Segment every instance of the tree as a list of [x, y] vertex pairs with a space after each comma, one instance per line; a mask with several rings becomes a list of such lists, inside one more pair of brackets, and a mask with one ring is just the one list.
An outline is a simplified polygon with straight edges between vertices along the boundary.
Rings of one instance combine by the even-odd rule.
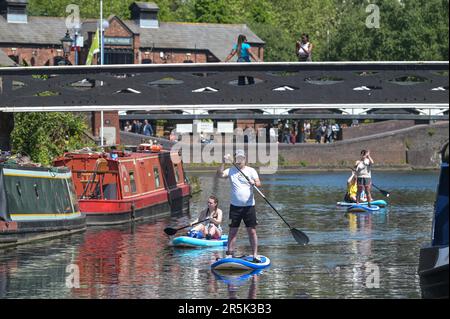
[[35, 112], [37, 113], [15, 113], [14, 118], [15, 125], [11, 135], [12, 145], [13, 152], [29, 156], [34, 161], [45, 165], [49, 165], [55, 157], [62, 155], [64, 151], [69, 151], [87, 146], [83, 139], [84, 132], [87, 128], [84, 118], [80, 115], [59, 112], [43, 113]]
[[[295, 42], [303, 32], [308, 34], [314, 46], [313, 61], [336, 60], [449, 60], [448, 37], [449, 0], [380, 0], [374, 1], [360, 0], [187, 0], [153, 0], [160, 8], [159, 17], [160, 21], [174, 21], [212, 23], [236, 23], [249, 25], [256, 34], [266, 42], [266, 61], [295, 61]], [[65, 7], [72, 2], [80, 6], [82, 19], [99, 17], [99, 1], [83, 0], [29, 0], [29, 12], [33, 15], [66, 16]], [[129, 6], [136, 0], [104, 0], [104, 16], [115, 15], [123, 19], [130, 19]], [[366, 20], [370, 13], [365, 10], [371, 2], [378, 6], [380, 15], [380, 28], [367, 27]]]
[[432, 0], [425, 2], [418, 0], [401, 1], [381, 0], [377, 2], [380, 15], [380, 28], [371, 28], [366, 25], [366, 21], [368, 14], [365, 10], [368, 2], [362, 1], [347, 1], [339, 6], [339, 16], [334, 38], [332, 36], [330, 55], [331, 60], [395, 60], [399, 61], [406, 60], [448, 60], [448, 0]]

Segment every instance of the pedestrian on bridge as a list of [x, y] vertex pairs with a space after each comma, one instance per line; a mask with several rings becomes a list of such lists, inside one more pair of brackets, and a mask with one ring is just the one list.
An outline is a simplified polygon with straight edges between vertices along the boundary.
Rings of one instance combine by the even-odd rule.
[[[247, 39], [245, 35], [241, 34], [238, 37], [237, 43], [234, 46], [230, 54], [226, 57], [225, 62], [227, 62], [236, 55], [238, 56], [237, 62], [251, 62], [251, 58], [257, 62], [260, 60], [251, 52], [251, 46], [247, 43]], [[238, 85], [245, 85], [245, 77], [248, 81], [248, 85], [253, 85], [255, 82], [253, 77], [238, 76]]]
[[312, 62], [312, 54], [313, 46], [309, 41], [309, 35], [304, 33], [302, 33], [300, 41], [296, 41], [296, 54], [299, 60], [299, 62]]

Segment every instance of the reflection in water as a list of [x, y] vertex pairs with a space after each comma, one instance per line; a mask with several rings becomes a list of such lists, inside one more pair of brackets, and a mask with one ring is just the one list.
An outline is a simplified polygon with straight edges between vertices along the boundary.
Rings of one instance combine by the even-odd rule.
[[[237, 281], [218, 278], [209, 267], [215, 259], [224, 255], [224, 248], [186, 249], [170, 247], [170, 238], [163, 233], [164, 228], [185, 225], [191, 220], [191, 216], [171, 217], [129, 225], [100, 228], [90, 228], [84, 233], [0, 251], [0, 298], [241, 298], [420, 298], [420, 290], [417, 269], [419, 248], [429, 240], [435, 192], [438, 178], [437, 173], [376, 173], [377, 184], [391, 192], [388, 209], [372, 214], [347, 214], [345, 209], [336, 208], [336, 202], [342, 200], [347, 176], [345, 173], [309, 173], [262, 176], [263, 192], [292, 226], [305, 232], [311, 239], [310, 245], [302, 246], [297, 244], [285, 224], [261, 199], [257, 199], [259, 252], [272, 260], [272, 266], [259, 274], [254, 274]], [[220, 206], [224, 212], [224, 232], [228, 231], [229, 184], [216, 179], [214, 174], [200, 176], [203, 192], [192, 199], [191, 210], [194, 216], [203, 208], [210, 191], [220, 198]], [[66, 287], [66, 267], [71, 264], [79, 266], [80, 288]], [[238, 235], [237, 254], [245, 254], [251, 252], [246, 232], [243, 227]], [[372, 289], [368, 285], [377, 268], [379, 273], [379, 285]]]
[[[227, 286], [228, 295], [229, 299], [238, 299], [238, 293], [241, 287], [248, 281], [250, 282], [248, 290], [247, 299], [257, 299], [257, 288], [258, 276], [263, 272], [262, 268], [257, 270], [249, 271], [245, 272], [239, 271], [228, 271], [212, 270], [212, 272], [216, 278], [218, 280], [226, 284]], [[264, 270], [267, 271], [268, 267]]]

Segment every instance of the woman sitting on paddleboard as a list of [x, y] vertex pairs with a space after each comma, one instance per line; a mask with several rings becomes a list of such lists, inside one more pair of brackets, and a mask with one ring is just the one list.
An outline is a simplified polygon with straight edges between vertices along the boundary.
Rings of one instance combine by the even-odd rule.
[[[357, 193], [358, 189], [357, 182], [357, 177], [354, 171], [352, 171], [352, 174], [347, 181], [347, 191], [344, 198], [344, 202], [351, 203], [356, 203], [357, 201]], [[367, 200], [364, 190], [363, 189], [360, 196], [360, 200], [364, 202]]]
[[207, 203], [208, 207], [201, 211], [197, 219], [190, 224], [192, 225], [202, 220], [209, 219], [204, 223], [200, 224], [191, 229], [191, 230], [188, 234], [193, 237], [211, 239], [220, 239], [222, 234], [222, 230], [221, 226], [223, 213], [221, 209], [218, 208], [218, 198], [212, 195], [208, 199]]

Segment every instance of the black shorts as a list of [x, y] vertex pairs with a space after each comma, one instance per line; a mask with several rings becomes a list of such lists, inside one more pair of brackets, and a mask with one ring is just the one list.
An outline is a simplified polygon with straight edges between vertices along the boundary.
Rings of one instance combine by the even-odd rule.
[[257, 223], [256, 215], [255, 206], [238, 207], [239, 206], [230, 205], [229, 217], [230, 221], [229, 227], [239, 227], [242, 219], [244, 222], [246, 227], [256, 227]]
[[358, 177], [357, 180], [357, 185], [360, 186], [370, 186], [371, 184], [371, 178]]

